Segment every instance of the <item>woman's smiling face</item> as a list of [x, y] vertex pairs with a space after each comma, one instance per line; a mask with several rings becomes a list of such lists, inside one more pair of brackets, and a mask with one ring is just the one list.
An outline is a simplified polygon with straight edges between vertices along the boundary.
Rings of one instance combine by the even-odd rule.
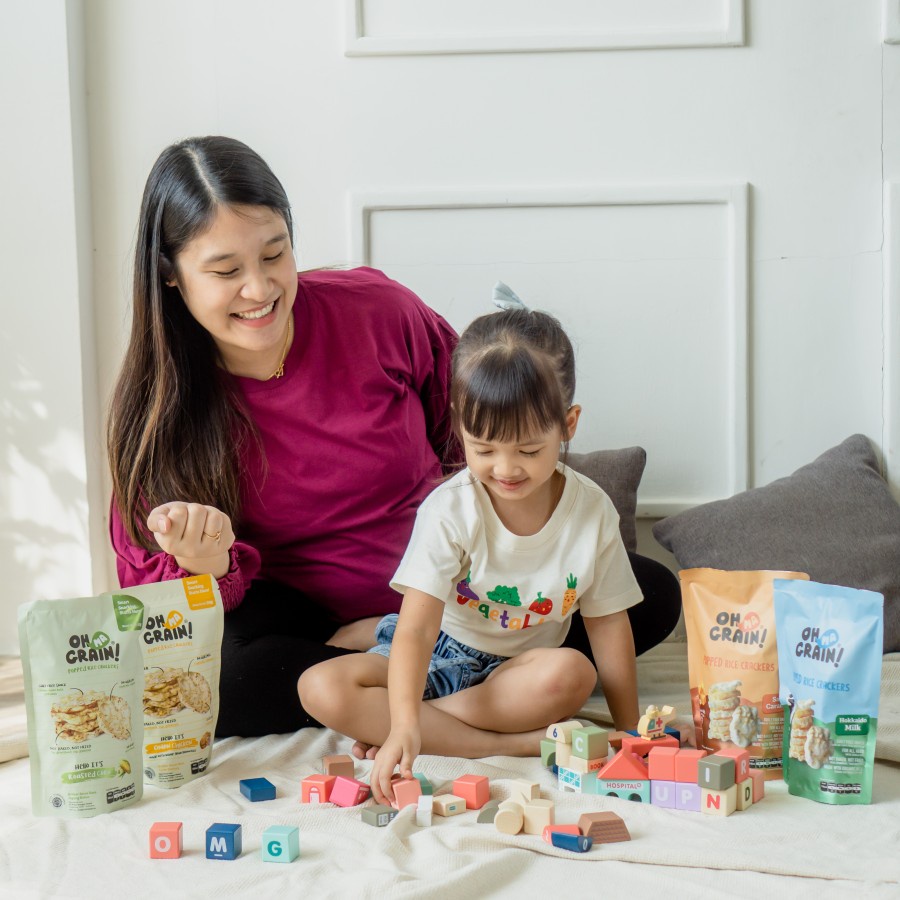
[[266, 379], [280, 362], [297, 289], [297, 275], [288, 228], [280, 214], [266, 207], [254, 206], [220, 206], [210, 227], [189, 241], [177, 256], [175, 282], [191, 315], [212, 336], [226, 368], [234, 374]]

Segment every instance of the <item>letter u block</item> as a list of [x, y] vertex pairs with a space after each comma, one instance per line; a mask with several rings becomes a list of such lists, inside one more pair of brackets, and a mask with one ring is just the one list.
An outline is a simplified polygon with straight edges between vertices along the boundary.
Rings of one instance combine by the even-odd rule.
[[240, 856], [242, 851], [242, 833], [240, 825], [227, 823], [215, 823], [206, 830], [206, 859], [214, 859], [233, 860]]
[[183, 848], [183, 828], [181, 822], [157, 822], [150, 827], [150, 858], [157, 859], [175, 859], [181, 857]]
[[296, 859], [300, 856], [299, 836], [299, 829], [291, 826], [271, 826], [264, 831], [262, 839], [261, 855], [264, 862], [289, 863]]
[[651, 804], [658, 807], [676, 809], [677, 783], [669, 780], [651, 780]]

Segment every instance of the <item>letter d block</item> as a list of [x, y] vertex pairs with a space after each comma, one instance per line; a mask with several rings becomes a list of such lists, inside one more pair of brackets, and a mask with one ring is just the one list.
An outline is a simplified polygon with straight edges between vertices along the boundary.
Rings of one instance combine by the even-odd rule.
[[571, 732], [571, 756], [585, 760], [605, 759], [608, 754], [608, 731], [597, 726], [588, 726], [575, 729]]
[[183, 848], [182, 827], [182, 822], [157, 822], [150, 827], [150, 858], [157, 859], [175, 859], [181, 857]]
[[753, 803], [753, 784], [752, 779], [748, 778], [736, 784], [737, 790], [737, 811], [743, 811], [749, 808]]
[[300, 856], [299, 838], [299, 829], [291, 826], [271, 826], [264, 831], [262, 838], [261, 856], [264, 862], [289, 863], [296, 859]]
[[242, 834], [240, 825], [225, 823], [215, 823], [206, 830], [206, 859], [214, 859], [233, 860], [240, 856], [242, 851]]

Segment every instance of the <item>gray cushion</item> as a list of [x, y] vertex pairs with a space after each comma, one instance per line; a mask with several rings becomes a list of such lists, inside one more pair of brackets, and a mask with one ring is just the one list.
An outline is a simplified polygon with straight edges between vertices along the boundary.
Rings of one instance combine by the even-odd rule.
[[730, 570], [773, 569], [803, 571], [816, 581], [878, 591], [885, 596], [884, 652], [900, 649], [900, 508], [881, 475], [874, 449], [865, 435], [854, 435], [787, 477], [728, 499], [705, 504], [663, 520], [652, 527], [654, 536], [663, 547], [671, 551], [683, 568], [708, 567]]
[[608, 494], [620, 516], [620, 532], [626, 549], [636, 552], [637, 543], [635, 518], [638, 489], [646, 463], [646, 451], [639, 446], [614, 450], [604, 450], [587, 453], [569, 453], [565, 460], [567, 465], [594, 481]]

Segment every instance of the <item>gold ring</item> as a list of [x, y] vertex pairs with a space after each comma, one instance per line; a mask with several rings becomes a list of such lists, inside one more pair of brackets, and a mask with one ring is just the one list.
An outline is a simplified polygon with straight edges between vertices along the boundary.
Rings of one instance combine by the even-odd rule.
[[219, 544], [222, 532], [223, 531], [219, 530], [214, 534], [210, 534], [204, 531], [202, 534], [214, 540]]

